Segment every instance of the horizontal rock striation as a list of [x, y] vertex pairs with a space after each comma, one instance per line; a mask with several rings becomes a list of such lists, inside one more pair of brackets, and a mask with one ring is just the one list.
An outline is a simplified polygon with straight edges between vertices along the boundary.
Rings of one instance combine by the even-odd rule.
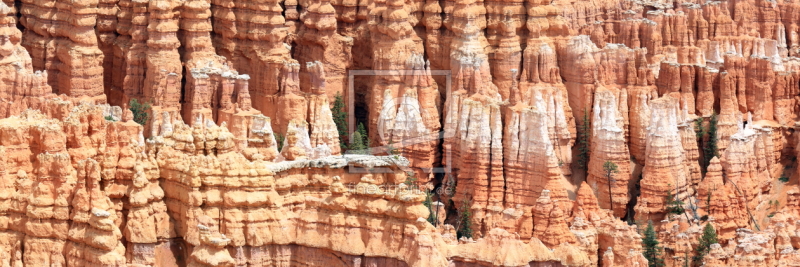
[[[0, 3], [0, 182], [0, 266], [645, 266], [642, 229], [653, 222], [666, 266], [682, 266], [695, 255], [703, 266], [796, 266], [800, 260], [800, 212], [797, 164], [800, 124], [800, 42], [796, 1], [681, 1], [319, 0], [150, 0], [6, 0]], [[713, 225], [719, 239], [704, 256], [694, 254], [705, 225]], [[134, 99], [150, 108], [130, 111]]]

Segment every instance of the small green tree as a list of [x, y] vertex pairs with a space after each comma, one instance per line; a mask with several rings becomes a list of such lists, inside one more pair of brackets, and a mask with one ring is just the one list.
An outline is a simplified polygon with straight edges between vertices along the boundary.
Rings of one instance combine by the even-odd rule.
[[693, 266], [702, 266], [703, 258], [709, 253], [711, 244], [718, 243], [717, 234], [714, 228], [711, 223], [707, 223], [703, 231], [703, 235], [700, 237], [698, 246], [695, 249], [695, 255], [692, 260], [693, 262]]
[[468, 238], [472, 238], [473, 232], [471, 222], [471, 213], [470, 209], [471, 205], [469, 200], [465, 198], [462, 204], [460, 211], [459, 222], [459, 226], [457, 232], [458, 238], [464, 237]]
[[584, 109], [583, 121], [578, 130], [578, 153], [576, 163], [578, 167], [584, 170], [588, 170], [588, 164], [590, 152], [590, 148], [591, 126], [587, 109]]
[[348, 115], [345, 109], [345, 103], [341, 94], [337, 92], [333, 105], [331, 109], [332, 114], [334, 122], [336, 125], [339, 136], [339, 142], [341, 150], [344, 151], [347, 149], [348, 125], [347, 119]]
[[613, 204], [612, 185], [614, 182], [613, 174], [615, 174], [619, 172], [618, 170], [618, 166], [614, 163], [610, 161], [606, 161], [603, 165], [603, 169], [606, 174], [606, 176], [608, 183], [609, 202], [611, 206], [610, 205], [612, 212], [613, 210]]
[[648, 225], [644, 233], [644, 237], [642, 241], [643, 247], [643, 253], [644, 257], [648, 260], [648, 267], [658, 267], [665, 266], [664, 260], [661, 257], [661, 253], [662, 249], [659, 245], [654, 228], [652, 221], [648, 221]]
[[407, 186], [411, 186], [416, 184], [417, 179], [415, 176], [415, 172], [411, 171], [407, 171], [409, 172], [406, 172], [406, 179], [404, 182]]
[[117, 121], [112, 117], [114, 116], [109, 115], [107, 116], [106, 116], [103, 118], [107, 121], [111, 121], [112, 122]]
[[400, 154], [399, 150], [398, 149], [394, 147], [394, 143], [391, 143], [387, 145], [386, 148], [387, 155], [396, 155]]
[[427, 220], [430, 223], [435, 226], [436, 226], [438, 221], [437, 218], [436, 214], [434, 214], [433, 207], [433, 202], [432, 195], [433, 197], [433, 192], [429, 190], [426, 190], [425, 193], [426, 193], [426, 197], [424, 203], [423, 201], [423, 205], [429, 210], [429, 216]]
[[350, 153], [370, 154], [369, 145], [370, 141], [368, 137], [368, 133], [363, 123], [359, 123], [357, 130], [353, 134], [350, 141], [350, 145], [348, 146], [349, 150], [354, 151]]
[[668, 213], [681, 215], [680, 214], [685, 214], [684, 202], [679, 200], [676, 195], [673, 195], [671, 189], [667, 192], [666, 202], [667, 210]]
[[703, 118], [701, 117], [699, 117], [694, 120], [694, 129], [696, 133], [696, 137], [697, 139], [701, 139], [705, 134], [705, 130], [702, 124], [703, 124]]
[[281, 134], [279, 133], [275, 133], [276, 140], [277, 146], [278, 151], [280, 152], [282, 149], [285, 137]]
[[359, 123], [357, 128], [357, 132], [359, 132], [361, 137], [362, 137], [362, 141], [361, 141], [364, 146], [364, 149], [368, 148], [370, 145], [370, 141], [367, 129], [366, 128], [363, 123]]
[[[707, 211], [710, 210], [710, 206], [711, 196], [712, 196], [711, 192], [708, 192], [706, 202], [706, 209]], [[716, 190], [716, 187], [712, 190], [712, 191]]]
[[[360, 151], [365, 149], [365, 145], [363, 143], [363, 139], [360, 132], [356, 131], [353, 135], [351, 139], [352, 139], [348, 149], [353, 150]], [[356, 152], [359, 153], [361, 152]]]
[[689, 267], [690, 266], [689, 262], [690, 263], [689, 259], [688, 254], [687, 252], [684, 252], [683, 266], [685, 267]]
[[712, 113], [707, 130], [703, 133], [708, 136], [707, 141], [703, 143], [703, 158], [704, 160], [702, 168], [705, 171], [709, 165], [712, 158], [719, 156], [718, 151], [718, 142], [717, 131], [718, 117], [716, 113]]
[[151, 108], [151, 104], [144, 102], [140, 102], [135, 98], [130, 100], [129, 105], [134, 117], [133, 120], [141, 125], [145, 125], [149, 119], [149, 114], [148, 112]]

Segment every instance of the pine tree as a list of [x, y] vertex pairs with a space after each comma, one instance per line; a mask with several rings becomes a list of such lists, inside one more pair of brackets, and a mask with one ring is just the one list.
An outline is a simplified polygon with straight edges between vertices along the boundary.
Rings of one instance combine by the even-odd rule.
[[703, 259], [709, 252], [712, 244], [718, 243], [717, 234], [714, 228], [711, 223], [707, 223], [703, 231], [703, 235], [699, 238], [699, 243], [695, 250], [695, 255], [693, 258], [693, 266], [701, 266]]
[[708, 136], [707, 140], [703, 145], [703, 154], [704, 156], [703, 169], [707, 169], [710, 164], [711, 158], [718, 156], [718, 144], [717, 131], [718, 117], [716, 113], [712, 113], [708, 126], [708, 128], [705, 132]]
[[365, 147], [363, 143], [363, 139], [360, 132], [356, 131], [353, 135], [352, 137], [352, 141], [349, 146], [350, 150], [354, 151], [356, 153], [361, 153], [360, 150], [363, 150]]
[[359, 132], [361, 137], [362, 137], [362, 141], [361, 141], [364, 147], [363, 149], [369, 148], [370, 146], [370, 142], [368, 133], [363, 123], [359, 123], [357, 128], [357, 132]]
[[341, 150], [344, 151], [347, 149], [348, 123], [347, 121], [348, 115], [344, 110], [345, 108], [345, 104], [343, 98], [341, 94], [337, 92], [331, 111], [332, 113], [334, 122], [336, 125], [339, 136], [339, 142]]
[[[703, 138], [706, 134], [706, 130], [703, 126], [704, 119], [701, 117], [699, 117], [694, 120], [694, 131], [695, 131], [698, 144], [700, 150], [704, 150], [705, 147], [702, 142], [703, 142]], [[702, 160], [701, 165], [701, 172], [704, 177], [705, 175], [707, 166], [704, 165], [705, 160], [705, 156], [704, 155], [699, 159]]]
[[579, 126], [578, 133], [578, 153], [576, 162], [579, 168], [584, 170], [588, 170], [588, 164], [590, 152], [591, 125], [589, 119], [588, 110], [584, 109], [583, 123]]
[[471, 220], [470, 202], [468, 199], [464, 199], [461, 209], [459, 219], [459, 226], [457, 232], [459, 238], [464, 237], [468, 238], [472, 238], [473, 233], [472, 229]]
[[609, 202], [611, 206], [611, 210], [613, 211], [612, 183], [614, 182], [613, 178], [613, 174], [618, 173], [618, 166], [614, 163], [610, 161], [606, 161], [603, 165], [603, 168], [606, 173], [606, 176], [608, 183]]
[[394, 147], [394, 143], [389, 143], [386, 147], [386, 151], [387, 155], [396, 155], [400, 154], [400, 151], [396, 148]]
[[695, 125], [694, 126], [696, 134], [696, 138], [698, 139], [702, 138], [705, 134], [705, 130], [702, 125], [703, 121], [703, 117], [699, 117], [695, 119], [694, 123]]
[[661, 258], [661, 252], [662, 248], [659, 246], [659, 242], [656, 237], [656, 235], [652, 221], [649, 221], [646, 229], [644, 233], [644, 237], [642, 241], [643, 247], [643, 253], [644, 257], [648, 260], [648, 267], [658, 267], [665, 266], [664, 260]]
[[145, 125], [149, 119], [149, 114], [148, 112], [151, 108], [150, 104], [145, 102], [140, 102], [135, 98], [130, 100], [129, 105], [134, 117], [133, 120], [141, 125]]
[[681, 215], [680, 214], [685, 214], [684, 202], [679, 200], [676, 195], [673, 195], [671, 189], [667, 192], [666, 202], [667, 210], [668, 213]]
[[435, 226], [436, 226], [437, 222], [438, 222], [436, 214], [434, 214], [433, 207], [433, 202], [432, 195], [433, 197], [433, 192], [429, 190], [426, 190], [426, 197], [424, 203], [423, 201], [423, 205], [427, 208], [429, 212], [429, 216], [427, 220], [430, 223]]
[[410, 187], [416, 184], [417, 180], [416, 175], [415, 177], [415, 172], [411, 171], [407, 171], [409, 172], [406, 172], [406, 179], [404, 182], [406, 185]]
[[280, 133], [276, 133], [275, 135], [277, 146], [278, 151], [280, 152], [282, 149], [285, 137], [281, 134]]

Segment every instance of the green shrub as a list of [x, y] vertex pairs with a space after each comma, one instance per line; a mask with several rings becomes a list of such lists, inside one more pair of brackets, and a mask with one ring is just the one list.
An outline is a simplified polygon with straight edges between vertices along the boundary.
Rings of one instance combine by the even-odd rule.
[[129, 103], [130, 108], [129, 108], [132, 112], [134, 117], [133, 120], [141, 125], [146, 125], [149, 119], [150, 114], [148, 112], [151, 108], [151, 104], [144, 102], [140, 102], [136, 99], [132, 99]]

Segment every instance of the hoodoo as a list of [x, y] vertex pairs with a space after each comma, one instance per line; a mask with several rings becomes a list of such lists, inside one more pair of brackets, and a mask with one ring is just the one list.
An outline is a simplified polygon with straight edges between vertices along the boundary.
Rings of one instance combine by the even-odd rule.
[[0, 2], [0, 266], [266, 266], [400, 267], [551, 266], [800, 266], [800, 58], [800, 3], [793, 0], [652, 1], [630, 0], [94, 0], [4, 0]]

